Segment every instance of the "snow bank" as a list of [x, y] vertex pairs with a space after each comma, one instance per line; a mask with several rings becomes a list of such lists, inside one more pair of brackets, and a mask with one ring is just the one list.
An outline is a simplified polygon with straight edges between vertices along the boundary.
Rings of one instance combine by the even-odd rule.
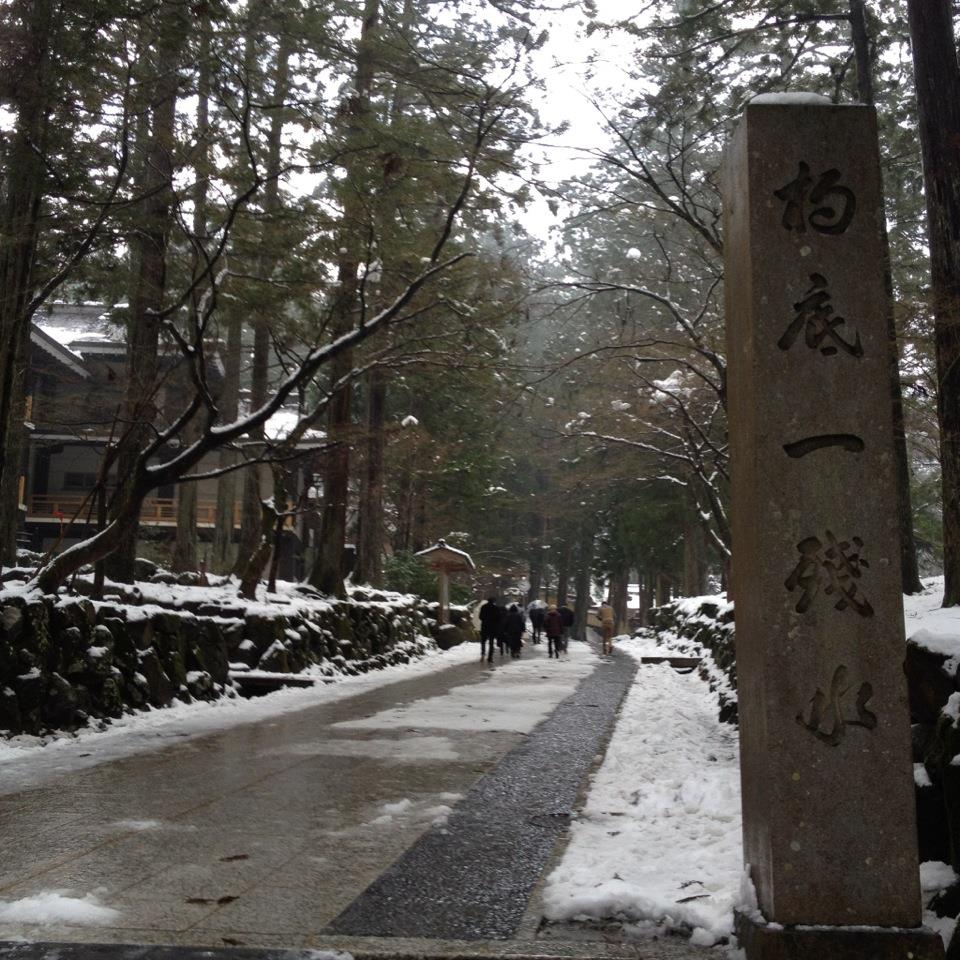
[[[729, 936], [732, 929], [732, 912], [739, 895], [742, 865], [738, 744], [736, 730], [718, 719], [717, 698], [697, 674], [678, 674], [667, 665], [643, 665], [627, 697], [601, 767], [594, 776], [585, 807], [571, 825], [570, 842], [559, 865], [548, 878], [544, 892], [545, 915], [554, 920], [618, 918], [636, 922], [653, 921], [665, 928], [692, 932], [698, 944], [707, 945]], [[645, 643], [623, 639], [617, 647], [640, 656]]]

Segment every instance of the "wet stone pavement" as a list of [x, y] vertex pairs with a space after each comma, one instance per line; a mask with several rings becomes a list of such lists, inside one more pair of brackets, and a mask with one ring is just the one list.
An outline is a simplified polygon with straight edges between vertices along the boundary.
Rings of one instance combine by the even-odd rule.
[[[115, 957], [164, 958], [200, 956], [192, 950], [171, 953], [160, 946], [218, 948], [253, 958], [304, 948], [343, 949], [362, 956], [529, 956], [539, 920], [535, 890], [564, 831], [583, 781], [604, 745], [636, 664], [625, 655], [603, 662], [584, 644], [573, 644], [567, 660], [548, 661], [543, 646], [526, 648], [524, 658], [489, 667], [460, 655], [449, 668], [325, 704], [65, 774], [39, 786], [20, 788], [0, 780], [0, 905], [55, 891], [74, 897], [91, 897], [113, 912], [96, 924], [0, 922], [0, 956], [22, 959]], [[693, 955], [680, 943], [652, 953], [553, 942], [538, 953], [555, 956], [687, 957]]]
[[458, 939], [506, 939], [515, 934], [556, 840], [564, 833], [581, 784], [603, 746], [622, 699], [636, 672], [636, 661], [622, 655], [600, 663], [531, 735], [511, 752], [465, 796], [444, 827], [431, 829], [322, 932], [330, 934]]

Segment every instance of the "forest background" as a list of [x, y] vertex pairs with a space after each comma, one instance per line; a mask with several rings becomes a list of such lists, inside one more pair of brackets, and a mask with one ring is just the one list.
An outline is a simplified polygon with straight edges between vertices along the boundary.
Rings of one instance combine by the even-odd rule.
[[[960, 603], [960, 281], [947, 210], [960, 210], [959, 120], [947, 90], [960, 90], [951, 4], [853, 0], [684, 0], [623, 5], [512, 0], [313, 2], [306, 0], [12, 0], [0, 7], [0, 449], [0, 554], [7, 565], [16, 560], [17, 472], [23, 437], [24, 366], [30, 321], [56, 299], [111, 303], [128, 343], [126, 387], [89, 507], [99, 518], [98, 533], [40, 562], [34, 578], [50, 590], [91, 562], [101, 578], [131, 579], [141, 504], [159, 485], [179, 485], [178, 525], [168, 559], [179, 570], [235, 571], [246, 594], [255, 592], [287, 514], [314, 512], [322, 532], [307, 575], [316, 588], [340, 594], [354, 543], [353, 580], [405, 588], [423, 586], [411, 554], [441, 537], [473, 554], [486, 590], [527, 579], [531, 593], [588, 595], [592, 576], [605, 581], [622, 616], [630, 580], [640, 579], [641, 608], [670, 594], [698, 595], [723, 584], [729, 551], [721, 185], [723, 145], [749, 98], [765, 92], [814, 91], [837, 103], [871, 102], [878, 110], [891, 270], [891, 392], [901, 456], [904, 588], [946, 567], [945, 604]], [[239, 545], [223, 520], [208, 543], [198, 539], [194, 480], [202, 460], [223, 505], [244, 499]], [[283, 410], [296, 425], [278, 437], [265, 428]], [[176, 376], [175, 404], [157, 399]]]

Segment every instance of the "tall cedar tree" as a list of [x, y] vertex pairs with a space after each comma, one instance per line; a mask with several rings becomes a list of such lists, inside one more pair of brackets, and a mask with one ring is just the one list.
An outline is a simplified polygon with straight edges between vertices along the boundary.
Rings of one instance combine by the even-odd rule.
[[[181, 72], [192, 16], [187, 0], [163, 0], [156, 9], [156, 41], [152, 69], [147, 143], [143, 153], [142, 183], [144, 190], [139, 228], [133, 245], [136, 264], [127, 337], [126, 386], [121, 418], [123, 429], [117, 452], [117, 484], [110, 505], [110, 519], [118, 518], [125, 509], [139, 454], [150, 438], [152, 426], [160, 414], [157, 404], [160, 368], [160, 312], [164, 304], [167, 282], [167, 253], [172, 225], [176, 105], [180, 90]], [[107, 559], [107, 575], [119, 582], [133, 582], [139, 523], [127, 526], [117, 548]]]
[[[362, 186], [366, 180], [365, 171], [366, 156], [362, 151], [348, 149], [359, 146], [371, 108], [371, 97], [375, 74], [374, 52], [380, 17], [380, 0], [366, 0], [357, 50], [355, 88], [347, 101], [344, 121], [347, 126], [346, 176], [343, 191], [343, 207], [337, 268], [337, 292], [331, 307], [330, 332], [335, 339], [351, 329], [358, 296], [358, 276], [361, 263], [363, 211]], [[337, 389], [330, 403], [327, 424], [328, 439], [332, 446], [325, 459], [321, 541], [310, 579], [311, 584], [324, 593], [340, 596], [344, 591], [344, 563], [350, 472], [350, 439], [352, 386], [348, 381]], [[352, 353], [342, 353], [332, 366], [332, 380], [336, 384], [347, 375], [353, 364]]]
[[957, 59], [950, 0], [908, 0], [928, 221], [937, 376], [942, 482], [944, 569], [945, 577], [944, 606], [960, 605], [960, 66]]

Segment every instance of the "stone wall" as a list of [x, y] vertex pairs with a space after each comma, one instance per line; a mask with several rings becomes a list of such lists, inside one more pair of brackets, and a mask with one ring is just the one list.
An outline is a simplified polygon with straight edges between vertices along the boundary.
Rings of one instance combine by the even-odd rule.
[[306, 670], [322, 676], [351, 675], [408, 661], [436, 647], [430, 624], [417, 598], [358, 590], [346, 601], [335, 601], [306, 591], [286, 598], [284, 605], [233, 603], [216, 593], [205, 600], [203, 588], [195, 588], [163, 605], [148, 583], [128, 588], [112, 585], [113, 597], [101, 603], [79, 596], [46, 597], [19, 592], [14, 584], [0, 594], [0, 735], [70, 730], [140, 709], [169, 706], [174, 700], [213, 699], [233, 692], [230, 671], [264, 671], [294, 673]]
[[[955, 765], [960, 749], [960, 682], [957, 658], [924, 646], [922, 635], [908, 641], [906, 662], [913, 740], [913, 754], [917, 799], [920, 859], [945, 861], [960, 872], [960, 766]], [[952, 915], [960, 911], [960, 894], [956, 909]]]

